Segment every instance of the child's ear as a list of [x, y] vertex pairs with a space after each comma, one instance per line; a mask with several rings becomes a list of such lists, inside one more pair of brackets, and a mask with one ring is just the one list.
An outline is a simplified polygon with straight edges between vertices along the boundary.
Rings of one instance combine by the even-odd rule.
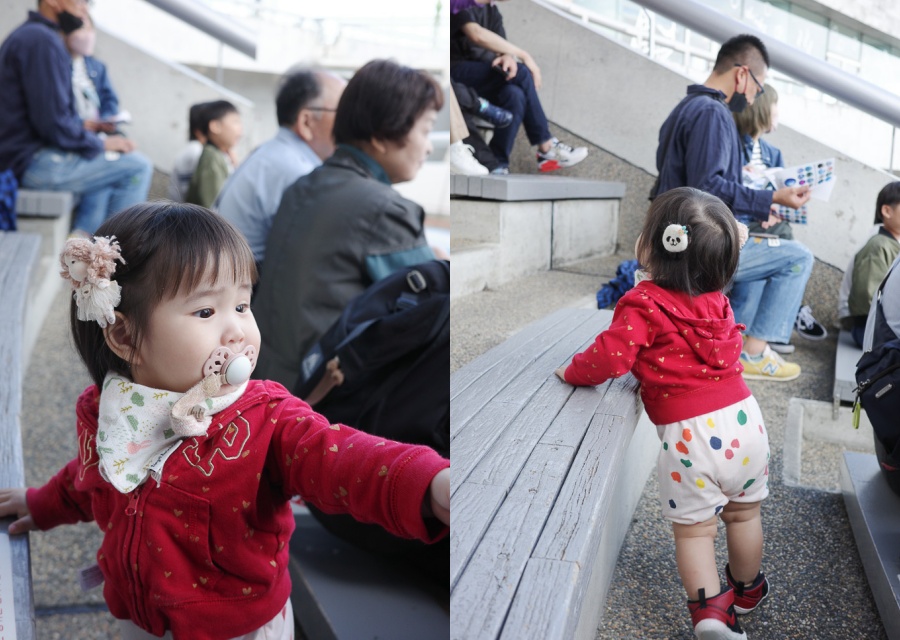
[[126, 362], [133, 364], [140, 364], [138, 355], [135, 349], [132, 331], [130, 324], [125, 316], [121, 312], [115, 311], [116, 320], [115, 323], [109, 324], [103, 330], [106, 343], [113, 352], [113, 353]]
[[881, 210], [881, 214], [884, 221], [892, 217], [894, 212], [892, 206], [887, 204], [883, 204]]

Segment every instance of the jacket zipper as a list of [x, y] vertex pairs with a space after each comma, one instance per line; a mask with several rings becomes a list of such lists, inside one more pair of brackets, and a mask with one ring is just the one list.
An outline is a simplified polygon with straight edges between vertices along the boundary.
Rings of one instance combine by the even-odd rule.
[[139, 552], [138, 538], [140, 529], [139, 524], [138, 507], [143, 493], [144, 485], [137, 487], [130, 495], [128, 504], [125, 509], [125, 513], [128, 517], [127, 522], [129, 528], [126, 533], [123, 551], [126, 574], [129, 576], [134, 612], [140, 627], [149, 628], [146, 612], [141, 605], [140, 588], [140, 583], [136, 566]]

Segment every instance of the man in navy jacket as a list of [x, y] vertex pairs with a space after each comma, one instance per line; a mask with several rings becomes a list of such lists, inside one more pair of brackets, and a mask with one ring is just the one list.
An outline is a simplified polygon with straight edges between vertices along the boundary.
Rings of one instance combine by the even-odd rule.
[[[659, 171], [659, 194], [676, 187], [691, 186], [721, 198], [741, 223], [759, 219], [765, 228], [779, 221], [772, 211], [773, 203], [797, 209], [810, 198], [808, 187], [787, 187], [774, 191], [753, 189], [742, 185], [742, 160], [740, 139], [731, 112], [740, 111], [762, 93], [769, 62], [767, 50], [759, 39], [751, 35], [738, 35], [722, 45], [711, 74], [704, 84], [688, 86], [687, 94], [664, 122], [660, 131], [656, 165]], [[769, 346], [769, 342], [788, 343], [812, 267], [813, 255], [799, 242], [774, 238], [751, 237], [743, 248], [730, 299], [736, 321], [746, 325], [744, 348], [741, 357], [745, 379], [788, 381], [799, 376], [800, 366], [782, 360]], [[762, 281], [765, 286], [752, 286]]]
[[135, 143], [121, 136], [101, 137], [87, 130], [75, 111], [71, 75], [71, 59], [58, 32], [68, 33], [81, 26], [85, 5], [77, 0], [40, 0], [37, 12], [29, 12], [27, 21], [12, 32], [0, 47], [0, 144], [0, 171], [11, 169], [22, 188], [73, 192], [80, 198], [72, 228], [91, 234], [109, 214], [146, 200], [153, 167], [148, 159], [134, 151]]

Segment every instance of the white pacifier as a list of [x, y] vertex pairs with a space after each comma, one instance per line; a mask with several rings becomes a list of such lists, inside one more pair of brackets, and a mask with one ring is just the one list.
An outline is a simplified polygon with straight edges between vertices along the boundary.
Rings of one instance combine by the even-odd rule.
[[235, 386], [239, 386], [248, 380], [256, 364], [256, 349], [253, 345], [249, 345], [237, 354], [226, 347], [220, 347], [214, 350], [203, 366], [202, 374], [204, 379], [211, 375], [219, 376], [220, 383]]
[[203, 379], [191, 388], [172, 406], [171, 417], [172, 430], [180, 436], [191, 436], [202, 434], [209, 422], [205, 400], [219, 395], [222, 387], [226, 384], [236, 388], [248, 381], [256, 363], [257, 350], [254, 346], [249, 345], [237, 354], [226, 347], [216, 348], [204, 364], [202, 370]]

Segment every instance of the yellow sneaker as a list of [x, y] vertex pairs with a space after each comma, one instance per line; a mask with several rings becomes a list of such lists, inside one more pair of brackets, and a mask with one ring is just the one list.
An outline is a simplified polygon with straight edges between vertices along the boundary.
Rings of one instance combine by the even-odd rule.
[[740, 361], [744, 368], [743, 377], [750, 380], [763, 380], [788, 381], [796, 379], [802, 373], [799, 365], [786, 362], [767, 345], [762, 354], [762, 359], [756, 362], [751, 361], [745, 351], [740, 354]]

